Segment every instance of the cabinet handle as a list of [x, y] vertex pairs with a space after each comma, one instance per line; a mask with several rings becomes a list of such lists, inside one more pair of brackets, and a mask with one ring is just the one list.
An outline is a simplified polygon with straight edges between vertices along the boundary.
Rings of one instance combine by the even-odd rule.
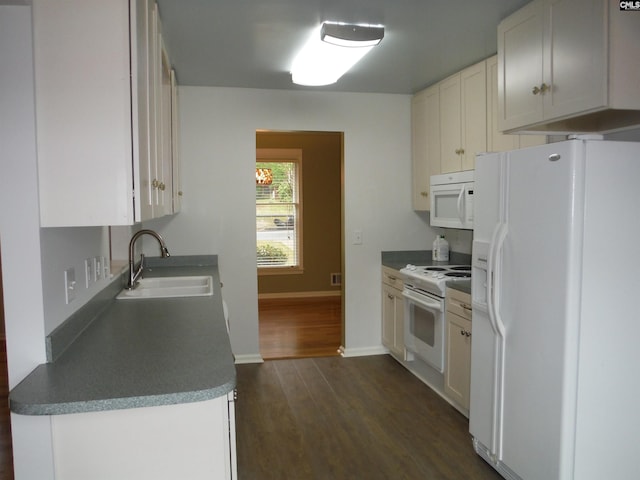
[[390, 294], [387, 294], [387, 295], [390, 300], [394, 299], [394, 296]]
[[465, 336], [466, 331], [465, 333], [465, 331], [461, 329], [460, 332], [461, 335], [464, 336]]
[[160, 183], [158, 187], [161, 191], [165, 191], [166, 187], [164, 183]]
[[429, 196], [429, 192], [427, 191], [422, 191], [421, 194], [421, 196], [427, 197]]
[[391, 281], [395, 282], [398, 279], [394, 276], [388, 276], [388, 279]]
[[461, 308], [463, 308], [463, 309], [468, 311], [472, 311], [472, 307], [464, 303], [460, 303]]
[[550, 86], [545, 83], [541, 83], [540, 87], [536, 86], [533, 87], [532, 91], [533, 95], [544, 94], [548, 91], [550, 90]]
[[151, 184], [153, 188], [158, 188], [159, 184], [158, 180], [156, 179], [154, 179]]

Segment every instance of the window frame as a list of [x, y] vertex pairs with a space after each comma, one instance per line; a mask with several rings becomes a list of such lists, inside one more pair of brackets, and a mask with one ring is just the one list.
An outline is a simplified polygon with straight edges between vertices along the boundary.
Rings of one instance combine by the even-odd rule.
[[[295, 163], [297, 166], [297, 202], [294, 203], [296, 211], [294, 232], [296, 237], [295, 242], [297, 250], [297, 265], [279, 266], [264, 266], [258, 265], [256, 257], [256, 264], [258, 275], [275, 275], [298, 274], [304, 273], [303, 254], [303, 194], [302, 149], [257, 148], [255, 167], [257, 168], [259, 162], [263, 162], [276, 163], [280, 162], [287, 163]], [[256, 251], [257, 249], [257, 223], [256, 224]], [[257, 222], [257, 216], [255, 221], [253, 222]]]

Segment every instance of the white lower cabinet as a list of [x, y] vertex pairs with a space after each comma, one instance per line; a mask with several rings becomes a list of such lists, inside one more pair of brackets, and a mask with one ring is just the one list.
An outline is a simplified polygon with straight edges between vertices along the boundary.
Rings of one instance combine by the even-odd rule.
[[63, 480], [174, 480], [180, 478], [193, 480], [216, 479], [235, 480], [237, 476], [236, 465], [234, 391], [215, 399], [201, 402], [172, 405], [51, 416], [52, 428], [55, 478]]
[[384, 266], [382, 268], [382, 343], [386, 347], [394, 354], [404, 360], [404, 300], [402, 296], [403, 283], [398, 271]]
[[455, 289], [447, 289], [446, 298], [446, 314], [447, 334], [445, 382], [444, 391], [468, 416], [470, 400], [471, 343], [471, 299], [470, 295]]

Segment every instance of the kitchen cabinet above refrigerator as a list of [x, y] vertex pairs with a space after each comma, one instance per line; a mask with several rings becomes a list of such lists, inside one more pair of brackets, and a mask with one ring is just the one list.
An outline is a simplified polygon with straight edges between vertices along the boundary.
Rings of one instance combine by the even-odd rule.
[[640, 82], [640, 16], [637, 12], [620, 10], [620, 3], [607, 0], [535, 0], [501, 22], [498, 27], [498, 90], [499, 130], [509, 132], [585, 133], [595, 132], [606, 133], [640, 124], [640, 99], [637, 88]]
[[117, 0], [106, 2], [99, 0], [33, 0], [33, 6], [37, 139], [41, 227], [127, 225], [173, 213], [174, 150], [172, 144], [172, 118], [176, 113], [171, 96], [171, 71], [169, 59], [163, 46], [158, 8], [151, 0]]

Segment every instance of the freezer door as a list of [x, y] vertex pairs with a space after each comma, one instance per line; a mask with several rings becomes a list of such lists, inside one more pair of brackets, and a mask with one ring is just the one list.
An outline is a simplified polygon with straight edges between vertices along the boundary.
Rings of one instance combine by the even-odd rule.
[[478, 155], [476, 159], [474, 214], [474, 238], [472, 252], [472, 347], [469, 429], [472, 436], [488, 450], [491, 455], [495, 455], [497, 444], [497, 411], [498, 337], [489, 317], [488, 298], [490, 294], [489, 260], [492, 236], [504, 216], [504, 208], [501, 204], [504, 177], [503, 173], [505, 158], [504, 153]]

